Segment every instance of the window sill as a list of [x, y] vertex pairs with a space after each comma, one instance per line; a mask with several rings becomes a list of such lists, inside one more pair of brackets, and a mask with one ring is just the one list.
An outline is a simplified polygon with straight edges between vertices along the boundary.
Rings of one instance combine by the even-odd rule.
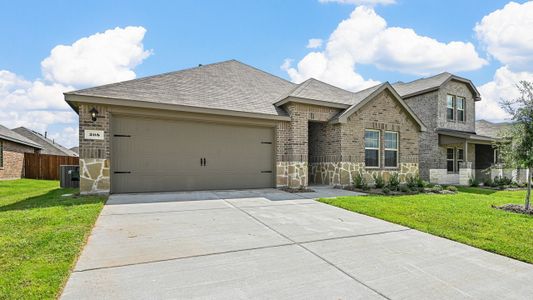
[[378, 165], [378, 167], [369, 166], [365, 166], [365, 169], [370, 169], [377, 170], [381, 169]]

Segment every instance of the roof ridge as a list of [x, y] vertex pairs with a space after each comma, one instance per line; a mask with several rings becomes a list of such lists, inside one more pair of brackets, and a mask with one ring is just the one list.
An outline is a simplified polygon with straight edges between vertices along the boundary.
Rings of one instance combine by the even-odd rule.
[[294, 83], [286, 79], [271, 73], [265, 71], [251, 65], [247, 64], [235, 59], [232, 59], [225, 62], [233, 61], [248, 67], [260, 72], [269, 76], [272, 77], [280, 79], [286, 82], [294, 85]]
[[372, 88], [380, 86], [386, 83], [388, 83], [388, 81], [383, 82], [366, 88], [358, 91], [356, 92], [352, 92], [350, 93], [356, 94], [366, 91]]
[[74, 94], [80, 92], [82, 92], [93, 89], [119, 85], [135, 81], [140, 80], [155, 78], [162, 77], [164, 76], [191, 70], [202, 68], [215, 65], [226, 63], [234, 61], [235, 62], [239, 62], [234, 59], [230, 59], [226, 60], [208, 64], [191, 67], [179, 70], [166, 72], [142, 77], [116, 82], [95, 86], [77, 90], [66, 92], [63, 94]]
[[[297, 89], [296, 87], [289, 95], [297, 96], [301, 94], [301, 92], [307, 88], [311, 82], [313, 78], [309, 78], [297, 85]], [[297, 93], [293, 95], [296, 91], [298, 91]]]
[[457, 76], [449, 72], [445, 71], [431, 76], [426, 77], [422, 77], [408, 82], [404, 82], [400, 84], [406, 85], [419, 81], [426, 80], [437, 77], [438, 76], [442, 76], [440, 75], [447, 74], [449, 76]]
[[354, 93], [353, 92], [337, 86], [331, 84], [321, 80], [317, 79], [313, 77], [311, 77], [307, 80], [313, 80], [320, 83], [334, 88], [340, 90], [350, 93]]
[[[14, 132], [32, 141], [33, 142], [38, 144], [38, 142], [36, 142], [25, 136], [17, 132], [16, 130], [23, 130], [31, 134], [37, 138], [39, 139], [40, 143], [44, 143], [43, 142], [48, 144], [57, 150], [58, 150], [66, 154], [73, 154], [67, 151], [71, 151], [66, 147], [58, 143], [53, 139], [51, 139], [36, 131], [32, 129], [22, 126], [12, 129]], [[41, 145], [39, 146], [43, 146], [45, 145]]]

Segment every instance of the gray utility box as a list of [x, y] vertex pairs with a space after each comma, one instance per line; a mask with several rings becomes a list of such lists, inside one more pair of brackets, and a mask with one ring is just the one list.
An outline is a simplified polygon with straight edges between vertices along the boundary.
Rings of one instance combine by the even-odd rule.
[[60, 187], [63, 188], [79, 188], [79, 179], [80, 181], [79, 166], [77, 165], [61, 165], [60, 168]]

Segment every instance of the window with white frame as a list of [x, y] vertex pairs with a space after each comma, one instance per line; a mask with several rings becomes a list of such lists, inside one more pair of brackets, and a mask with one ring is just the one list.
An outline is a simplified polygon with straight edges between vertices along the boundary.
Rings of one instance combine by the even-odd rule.
[[459, 172], [460, 167], [460, 163], [464, 161], [464, 150], [460, 148], [457, 148], [456, 163], [456, 167], [455, 172]]
[[454, 168], [455, 154], [454, 148], [447, 148], [447, 154], [446, 158], [447, 162], [447, 171], [450, 172], [454, 172]]
[[463, 97], [457, 97], [456, 100], [457, 116], [457, 120], [463, 122], [465, 121], [465, 98]]
[[365, 132], [365, 163], [366, 167], [380, 167], [380, 154], [379, 156], [380, 150], [380, 130], [374, 130], [366, 129]]
[[454, 121], [455, 119], [455, 97], [452, 95], [447, 95], [447, 111], [446, 109], [447, 116], [447, 120], [450, 121]]
[[384, 166], [387, 167], [397, 167], [398, 165], [398, 132], [385, 131], [384, 136], [384, 157], [385, 161]]

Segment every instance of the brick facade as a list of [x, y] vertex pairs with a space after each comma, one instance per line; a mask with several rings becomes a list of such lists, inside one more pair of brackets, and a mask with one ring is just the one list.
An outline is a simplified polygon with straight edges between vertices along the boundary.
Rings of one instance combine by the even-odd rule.
[[23, 145], [9, 141], [0, 139], [0, 141], [3, 145], [3, 165], [0, 169], [0, 180], [7, 179], [18, 179], [24, 177], [24, 153], [34, 153], [35, 149], [31, 147]]
[[[289, 164], [278, 162], [277, 181], [278, 186], [288, 185], [292, 187], [304, 186], [309, 183], [319, 184], [342, 185], [350, 184], [354, 175], [361, 172], [370, 180], [373, 173], [380, 173], [386, 177], [393, 173], [399, 173], [402, 181], [409, 175], [413, 176], [418, 174], [418, 142], [420, 128], [416, 122], [394, 97], [389, 91], [383, 91], [349, 118], [347, 123], [333, 124], [328, 122], [341, 111], [335, 108], [328, 108], [298, 103], [289, 103], [285, 107], [292, 119], [289, 123], [278, 126], [278, 136], [283, 138], [278, 139], [278, 151], [283, 150]], [[369, 169], [364, 166], [364, 129], [374, 129], [395, 131], [399, 133], [399, 156], [397, 168], [387, 168]], [[379, 155], [383, 155], [383, 134], [381, 134], [381, 150]], [[295, 180], [291, 179], [291, 175], [299, 177]], [[306, 174], [311, 178], [303, 178]], [[289, 131], [283, 130], [290, 127]]]
[[[435, 131], [438, 129], [447, 129], [468, 132], [475, 132], [475, 103], [472, 92], [466, 83], [450, 80], [438, 90], [405, 99], [405, 101], [409, 106], [427, 127], [427, 131], [421, 133], [419, 141], [420, 156], [419, 154], [420, 176], [424, 179], [435, 183], [446, 184], [460, 184], [460, 178], [459, 173], [448, 173], [447, 168], [446, 151], [447, 147], [456, 147], [465, 148], [464, 143], [460, 144], [441, 145], [439, 139], [439, 134]], [[447, 100], [447, 94], [464, 97], [465, 99], [465, 121], [448, 121], [446, 116]], [[475, 169], [475, 144], [468, 143], [468, 148], [465, 155], [471, 169]]]
[[[291, 121], [278, 121], [275, 131], [276, 135], [276, 186], [300, 187], [309, 185], [309, 176], [313, 177], [313, 183], [346, 185], [350, 183], [354, 175], [361, 172], [371, 180], [371, 175], [378, 172], [387, 177], [393, 172], [400, 174], [402, 182], [409, 175], [416, 175], [418, 171], [419, 126], [389, 91], [384, 91], [351, 116], [346, 123], [334, 124], [329, 122], [342, 111], [342, 109], [294, 102], [288, 102], [283, 108], [291, 118]], [[95, 105], [79, 105], [80, 125], [80, 170], [81, 176], [80, 189], [81, 193], [105, 193], [110, 191], [110, 135], [111, 115], [107, 106]], [[397, 168], [366, 169], [364, 165], [364, 128], [395, 131], [399, 132], [399, 156]], [[86, 140], [83, 135], [86, 129], [104, 130], [104, 140]], [[94, 107], [99, 111], [97, 121], [92, 121], [89, 111]], [[382, 133], [381, 145], [384, 146]]]
[[[100, 105], [79, 105], [79, 147], [80, 169], [80, 192], [83, 194], [110, 193], [110, 131], [110, 115], [108, 107]], [[84, 138], [85, 134], [85, 130], [104, 130], [104, 140], [89, 140]], [[93, 122], [90, 111], [94, 106], [98, 112], [98, 118]]]

